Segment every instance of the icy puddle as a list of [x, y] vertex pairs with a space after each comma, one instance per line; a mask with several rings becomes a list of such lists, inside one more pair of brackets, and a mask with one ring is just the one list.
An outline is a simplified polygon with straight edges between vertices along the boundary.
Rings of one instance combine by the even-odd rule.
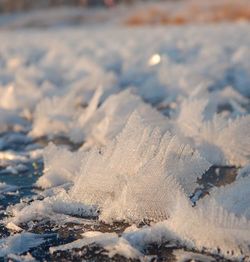
[[250, 249], [250, 190], [250, 115], [250, 49], [249, 24], [221, 24], [221, 25], [131, 29], [111, 26], [80, 29], [67, 28], [44, 30], [24, 30], [0, 33], [0, 217], [0, 256], [2, 260], [25, 261], [111, 261], [249, 261]]

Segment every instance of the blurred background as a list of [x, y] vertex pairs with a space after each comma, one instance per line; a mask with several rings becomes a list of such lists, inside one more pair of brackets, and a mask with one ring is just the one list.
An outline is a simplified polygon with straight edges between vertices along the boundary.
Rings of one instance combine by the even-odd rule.
[[27, 10], [43, 8], [49, 7], [62, 6], [74, 6], [93, 7], [99, 6], [110, 7], [116, 5], [120, 3], [130, 4], [136, 1], [132, 0], [1, 0], [0, 3], [0, 8], [1, 12], [10, 12], [23, 10]]
[[221, 22], [227, 21], [234, 22], [239, 22], [250, 21], [250, 0], [157, 0], [78, 0], [0, 0], [0, 28], [37, 27], [45, 27], [65, 25], [73, 25], [101, 23], [103, 24], [110, 23], [129, 26], [151, 25], [159, 24], [159, 25], [196, 23]]

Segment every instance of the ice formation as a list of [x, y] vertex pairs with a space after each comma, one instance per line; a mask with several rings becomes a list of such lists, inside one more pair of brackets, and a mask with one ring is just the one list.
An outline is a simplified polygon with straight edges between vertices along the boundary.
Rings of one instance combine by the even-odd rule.
[[[0, 151], [1, 179], [7, 177], [6, 181], [0, 182], [1, 215], [6, 229], [15, 234], [0, 240], [0, 256], [6, 257], [10, 251], [21, 255], [31, 248], [44, 242], [44, 237], [26, 232], [33, 230], [33, 226], [51, 221], [57, 225], [75, 223], [83, 228], [89, 221], [101, 223], [129, 223], [129, 227], [118, 234], [114, 232], [104, 233], [94, 231], [84, 232], [79, 239], [65, 245], [50, 247], [51, 254], [58, 251], [81, 247], [95, 243], [104, 248], [110, 256], [118, 254], [128, 258], [143, 258], [148, 244], [167, 244], [192, 250], [204, 251], [231, 259], [240, 259], [249, 256], [250, 223], [249, 194], [250, 129], [249, 106], [249, 47], [249, 24], [222, 24], [215, 29], [212, 25], [199, 27], [193, 26], [182, 28], [130, 29], [111, 27], [99, 30], [83, 28], [73, 29], [47, 30], [42, 32], [18, 31], [14, 33], [1, 31], [0, 62]], [[205, 186], [200, 179], [212, 165], [241, 168], [235, 181], [232, 176], [228, 185], [212, 184], [207, 180]], [[17, 190], [33, 190], [27, 198], [22, 198], [20, 203], [10, 205], [5, 202], [5, 195]], [[35, 188], [25, 184], [30, 177], [31, 166], [42, 165], [42, 155], [44, 167], [41, 176], [32, 175]], [[190, 199], [198, 189], [201, 193], [193, 204]], [[16, 186], [10, 180], [20, 178], [23, 186]], [[179, 252], [176, 256], [182, 258], [185, 254]], [[23, 245], [16, 244], [22, 239]], [[206, 260], [206, 256], [196, 257]], [[49, 140], [53, 142], [45, 146]]]
[[[80, 170], [80, 176], [76, 181], [70, 193], [72, 198], [87, 204], [97, 205], [101, 210], [103, 219], [108, 220], [126, 220], [139, 221], [144, 219], [155, 220], [162, 218], [167, 218], [175, 201], [173, 192], [178, 190], [178, 181], [182, 186], [187, 194], [191, 194], [195, 188], [197, 178], [199, 177], [209, 168], [210, 164], [199, 156], [199, 154], [186, 145], [184, 145], [175, 137], [168, 133], [162, 134], [160, 130], [144, 123], [139, 114], [135, 111], [130, 117], [125, 127], [115, 140], [102, 150], [92, 149], [82, 163]], [[103, 181], [100, 189], [99, 180]]]
[[77, 223], [81, 223], [81, 219], [77, 219], [69, 216], [75, 215], [85, 217], [97, 217], [97, 212], [95, 207], [83, 204], [72, 200], [66, 192], [60, 188], [52, 192], [51, 196], [47, 196], [42, 200], [36, 200], [30, 203], [30, 205], [25, 205], [24, 203], [20, 203], [14, 206], [8, 207], [7, 211], [15, 217], [6, 220], [7, 226], [10, 222], [17, 226], [27, 223], [34, 220], [37, 221], [41, 221], [45, 219], [49, 219], [58, 223], [68, 223], [77, 221]]
[[9, 185], [5, 183], [0, 183], [0, 196], [1, 198], [1, 194], [2, 194], [13, 191], [17, 190], [18, 187], [17, 186]]
[[201, 254], [194, 254], [194, 253], [183, 250], [175, 250], [173, 254], [175, 255], [177, 261], [180, 262], [191, 261], [195, 261], [197, 260], [203, 262], [209, 262], [213, 260], [214, 259], [210, 256], [205, 255]]
[[246, 176], [248, 177], [243, 177], [237, 180], [233, 183], [223, 187], [219, 188], [215, 188], [210, 192], [210, 196], [202, 200], [203, 201], [207, 201], [209, 197], [210, 198], [215, 199], [213, 200], [219, 204], [217, 205], [219, 205], [228, 211], [233, 213], [237, 215], [238, 216], [244, 216], [248, 219], [250, 219], [250, 208], [248, 204], [250, 200], [250, 194], [249, 190], [250, 180], [250, 176]]
[[115, 233], [105, 233], [90, 231], [92, 232], [87, 232], [81, 235], [84, 237], [84, 238], [68, 244], [51, 248], [49, 251], [53, 253], [59, 250], [65, 250], [75, 248], [80, 248], [84, 246], [86, 246], [90, 244], [95, 243], [101, 246], [106, 250], [107, 250], [110, 257], [112, 257], [117, 254], [118, 254], [124, 257], [132, 259], [135, 259], [139, 257], [143, 257], [142, 253], [137, 249], [132, 247], [131, 244], [124, 238], [119, 238], [119, 236]]
[[58, 186], [67, 183], [72, 182], [79, 173], [80, 169], [80, 164], [85, 153], [80, 151], [76, 153], [72, 153], [72, 152], [65, 148], [61, 149], [50, 143], [46, 148], [43, 155], [45, 168], [43, 172], [43, 176], [39, 178], [36, 184], [41, 187], [46, 188]]
[[8, 254], [7, 258], [15, 261], [22, 262], [35, 262], [36, 260], [29, 252], [25, 255], [20, 255], [12, 254]]
[[[133, 257], [142, 258], [143, 256], [140, 252], [147, 246], [154, 243], [159, 244], [166, 242], [174, 243], [178, 243], [191, 249], [195, 248], [202, 251], [210, 252], [216, 254], [222, 255], [228, 258], [240, 259], [249, 254], [249, 222], [244, 218], [238, 218], [224, 210], [213, 201], [194, 209], [182, 195], [171, 216], [167, 220], [142, 228], [130, 227], [126, 229], [120, 237], [114, 233], [88, 232], [83, 234], [83, 238], [68, 244], [51, 248], [50, 251], [53, 252], [60, 250], [79, 248], [94, 242], [110, 252], [110, 256], [114, 255], [113, 252], [120, 254], [120, 252], [126, 250], [126, 257]], [[192, 223], [192, 229], [187, 221], [187, 217]]]
[[20, 254], [25, 252], [43, 243], [45, 240], [43, 236], [26, 232], [24, 233], [16, 234], [14, 235], [0, 240], [0, 256], [3, 257], [12, 253], [16, 254]]
[[152, 124], [157, 126], [164, 131], [170, 128], [167, 119], [149, 105], [143, 102], [139, 96], [133, 94], [131, 90], [126, 90], [116, 94], [112, 95], [106, 99], [106, 100], [86, 122], [86, 115], [84, 114], [80, 116], [76, 124], [73, 125], [74, 127], [70, 134], [72, 141], [77, 142], [82, 142], [84, 139], [84, 132], [87, 143], [96, 143], [100, 145], [105, 145], [109, 141], [116, 137], [117, 134], [121, 132], [125, 125], [129, 117], [134, 110], [137, 110], [143, 117], [145, 121]]
[[18, 116], [17, 116], [15, 112], [12, 112], [8, 110], [0, 108], [0, 132], [3, 132], [8, 131], [9, 128], [14, 126], [14, 130], [15, 129], [19, 131], [20, 131], [24, 129], [25, 125], [27, 125], [27, 122], [22, 118]]
[[250, 136], [249, 138], [250, 120], [249, 116], [243, 116], [229, 119], [215, 112], [211, 114], [211, 107], [208, 111], [209, 103], [208, 98], [201, 98], [197, 99], [192, 99], [184, 100], [181, 106], [180, 112], [176, 122], [177, 122], [177, 127], [184, 136], [189, 138], [194, 141], [196, 147], [207, 160], [214, 164], [221, 165], [228, 165], [245, 166], [249, 161], [250, 152], [249, 150]]

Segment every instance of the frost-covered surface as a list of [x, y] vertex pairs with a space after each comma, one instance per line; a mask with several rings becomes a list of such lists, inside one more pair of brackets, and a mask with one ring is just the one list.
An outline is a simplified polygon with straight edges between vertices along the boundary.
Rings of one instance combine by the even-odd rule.
[[41, 235], [38, 235], [30, 233], [23, 233], [19, 234], [16, 234], [5, 239], [1, 239], [0, 242], [0, 256], [2, 256], [3, 257], [12, 253], [16, 254], [20, 254], [23, 253], [31, 248], [33, 248], [40, 245], [41, 244], [45, 241]]
[[[250, 199], [249, 185], [250, 181], [250, 176], [246, 176], [248, 177], [241, 178], [235, 181], [233, 184], [227, 185], [223, 187], [218, 189], [218, 188], [213, 189], [210, 193], [211, 197], [214, 198], [217, 203], [225, 208], [231, 212], [232, 212], [238, 215], [243, 215], [247, 218], [249, 219], [250, 217], [250, 208], [248, 204]], [[208, 197], [207, 197], [203, 200], [206, 201]]]
[[222, 24], [218, 26], [213, 25], [133, 29], [116, 27], [66, 28], [60, 30], [1, 32], [0, 61], [0, 178], [0, 209], [2, 238], [0, 242], [0, 256], [16, 259], [63, 259], [67, 256], [68, 260], [93, 258], [97, 252], [100, 259], [152, 259], [152, 254], [160, 258], [161, 251], [174, 259], [195, 259], [207, 261], [211, 259], [247, 259], [250, 254], [249, 162], [250, 158], [250, 119], [249, 115], [250, 77], [250, 49], [249, 24]]

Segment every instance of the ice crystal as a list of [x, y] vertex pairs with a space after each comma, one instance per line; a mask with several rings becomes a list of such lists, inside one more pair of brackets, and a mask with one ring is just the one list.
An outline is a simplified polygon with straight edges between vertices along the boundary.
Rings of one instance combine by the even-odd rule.
[[45, 148], [43, 156], [44, 158], [44, 165], [45, 167], [43, 172], [44, 174], [38, 180], [36, 184], [43, 188], [58, 186], [65, 183], [72, 182], [75, 178], [75, 177], [79, 172], [79, 167], [81, 162], [84, 157], [84, 152], [81, 151], [73, 153], [68, 150], [64, 148], [57, 147], [51, 143]]
[[71, 94], [67, 96], [63, 97], [57, 96], [59, 97], [46, 98], [38, 104], [34, 113], [34, 119], [33, 128], [30, 134], [36, 137], [46, 135], [54, 136], [56, 135], [62, 135], [68, 132], [70, 128], [70, 124], [73, 116], [75, 112], [75, 98]]
[[225, 164], [241, 166], [247, 164], [250, 158], [250, 137], [249, 132], [250, 124], [250, 120], [249, 116], [236, 117], [235, 119], [231, 118], [227, 119], [219, 114], [209, 115], [207, 109], [208, 103], [208, 99], [199, 98], [201, 99], [197, 99], [185, 100], [182, 104], [180, 113], [177, 120], [177, 130], [180, 130], [183, 135], [190, 138], [206, 159], [215, 164]]
[[30, 221], [41, 221], [45, 219], [49, 219], [53, 221], [65, 223], [72, 221], [76, 221], [79, 222], [77, 218], [67, 216], [70, 215], [76, 215], [86, 217], [97, 217], [96, 207], [85, 205], [76, 201], [72, 201], [71, 197], [61, 188], [57, 188], [51, 195], [46, 197], [42, 200], [35, 200], [28, 204], [20, 203], [14, 206], [10, 206], [7, 211], [13, 215], [13, 217], [9, 218], [5, 221], [7, 225], [11, 223], [16, 225], [20, 225], [26, 223]]
[[181, 244], [190, 249], [194, 249], [202, 251], [206, 251], [215, 254], [226, 257], [240, 259], [250, 254], [249, 244], [250, 226], [250, 222], [244, 217], [237, 217], [220, 206], [213, 199], [209, 198], [205, 202], [199, 203], [197, 207], [192, 207], [185, 195], [180, 191], [176, 194], [174, 207], [172, 210], [171, 214], [167, 220], [155, 224], [151, 224], [151, 226], [138, 229], [128, 230], [125, 231], [122, 236], [130, 242], [135, 247], [139, 249], [152, 243], [156, 243], [160, 244], [164, 242], [177, 243]]
[[0, 242], [0, 256], [3, 257], [7, 255], [12, 253], [16, 254], [20, 254], [25, 252], [35, 247], [40, 245], [41, 243], [45, 242], [44, 235], [41, 235], [25, 232], [22, 233], [13, 235], [6, 238], [1, 239]]
[[229, 212], [231, 212], [238, 216], [244, 216], [249, 219], [250, 219], [250, 206], [249, 208], [250, 194], [249, 190], [250, 182], [250, 176], [246, 176], [246, 177], [239, 178], [239, 179], [232, 183], [223, 187], [218, 188], [214, 188], [210, 193], [210, 196], [202, 200], [202, 202], [204, 201], [208, 201], [208, 199], [212, 198], [220, 206], [227, 210]]
[[[149, 105], [143, 102], [141, 98], [137, 95], [133, 94], [131, 90], [126, 90], [116, 94], [112, 95], [95, 111], [87, 109], [87, 110], [92, 112], [91, 117], [87, 117], [85, 112], [82, 113], [74, 124], [72, 129], [70, 133], [70, 137], [72, 141], [77, 142], [81, 142], [85, 139], [89, 145], [93, 144], [106, 145], [108, 141], [109, 141], [115, 138], [117, 134], [121, 132], [125, 125], [129, 117], [134, 110], [136, 110], [142, 115], [146, 122], [155, 125], [159, 126], [160, 130], [165, 130], [170, 129], [167, 119]], [[94, 97], [92, 101], [88, 107], [95, 108], [96, 102]]]
[[122, 132], [118, 135], [116, 139], [109, 144], [103, 150], [93, 149], [88, 153], [87, 159], [81, 167], [79, 178], [76, 180], [70, 194], [72, 198], [87, 204], [97, 205], [100, 209], [102, 213], [102, 219], [107, 220], [120, 220], [139, 221], [144, 219], [155, 220], [166, 218], [175, 204], [176, 192], [180, 190], [179, 182], [187, 194], [191, 194], [196, 185], [196, 180], [200, 176], [209, 168], [210, 164], [205, 160], [201, 158], [198, 152], [193, 150], [190, 146], [182, 144], [177, 137], [173, 136], [168, 133], [162, 134], [159, 129], [146, 124], [136, 111], [131, 116]]

